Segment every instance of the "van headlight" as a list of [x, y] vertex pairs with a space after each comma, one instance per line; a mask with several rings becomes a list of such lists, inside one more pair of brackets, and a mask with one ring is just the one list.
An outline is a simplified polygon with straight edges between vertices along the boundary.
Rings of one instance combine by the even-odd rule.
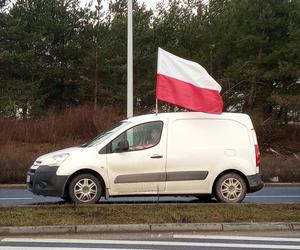
[[43, 160], [41, 165], [56, 166], [61, 164], [69, 157], [69, 153], [65, 153], [61, 154], [55, 155], [44, 160]]

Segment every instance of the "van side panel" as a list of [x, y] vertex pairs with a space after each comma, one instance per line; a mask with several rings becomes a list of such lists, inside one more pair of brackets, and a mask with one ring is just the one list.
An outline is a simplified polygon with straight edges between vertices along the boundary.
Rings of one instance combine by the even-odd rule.
[[[239, 170], [246, 175], [252, 175], [256, 173], [256, 169], [253, 166], [253, 159], [254, 157], [251, 134], [248, 128], [238, 121], [227, 119], [213, 119], [203, 118], [201, 119], [177, 119], [172, 121], [169, 132], [168, 155], [166, 174], [168, 180], [168, 175], [176, 173], [186, 177], [175, 181], [167, 181], [166, 186], [166, 192], [171, 193], [211, 193], [213, 184], [216, 178], [221, 172], [231, 169]], [[195, 176], [195, 172], [198, 176], [198, 180]]]

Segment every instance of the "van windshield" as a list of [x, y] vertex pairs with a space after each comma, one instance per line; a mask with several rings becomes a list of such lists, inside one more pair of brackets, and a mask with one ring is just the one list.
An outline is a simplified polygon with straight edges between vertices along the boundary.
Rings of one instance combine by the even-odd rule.
[[98, 145], [108, 138], [116, 132], [130, 123], [129, 121], [123, 121], [116, 124], [115, 124], [109, 129], [105, 131], [104, 131], [95, 137], [95, 138], [88, 142], [80, 146], [81, 147], [92, 147]]

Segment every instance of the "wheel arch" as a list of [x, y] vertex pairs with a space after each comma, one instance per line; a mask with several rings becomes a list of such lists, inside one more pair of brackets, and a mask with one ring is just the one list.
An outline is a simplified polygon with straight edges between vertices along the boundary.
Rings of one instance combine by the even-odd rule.
[[100, 182], [103, 189], [102, 192], [103, 192], [102, 195], [104, 194], [105, 196], [106, 189], [106, 185], [102, 176], [96, 171], [91, 169], [85, 168], [83, 169], [81, 169], [75, 172], [69, 176], [65, 185], [64, 190], [64, 194], [65, 196], [68, 195], [68, 188], [73, 178], [81, 174], [91, 174], [95, 176]]
[[230, 173], [234, 173], [240, 175], [243, 179], [246, 185], [247, 190], [246, 191], [247, 194], [250, 188], [249, 183], [247, 178], [241, 171], [234, 169], [229, 169], [227, 170], [226, 170], [220, 173], [215, 179], [213, 184], [212, 193], [213, 194], [215, 195], [215, 192], [216, 184], [219, 179], [220, 178], [224, 175]]

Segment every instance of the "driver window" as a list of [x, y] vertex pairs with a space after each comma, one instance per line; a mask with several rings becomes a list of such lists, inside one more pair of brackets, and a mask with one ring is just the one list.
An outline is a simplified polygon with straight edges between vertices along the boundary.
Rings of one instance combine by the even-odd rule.
[[152, 147], [158, 144], [160, 140], [162, 131], [163, 123], [160, 121], [154, 121], [156, 122], [152, 122], [141, 124], [129, 129], [112, 141], [111, 146], [111, 152], [116, 152], [118, 151], [119, 143], [122, 141], [127, 140], [129, 145], [129, 149], [128, 151], [140, 150]]

